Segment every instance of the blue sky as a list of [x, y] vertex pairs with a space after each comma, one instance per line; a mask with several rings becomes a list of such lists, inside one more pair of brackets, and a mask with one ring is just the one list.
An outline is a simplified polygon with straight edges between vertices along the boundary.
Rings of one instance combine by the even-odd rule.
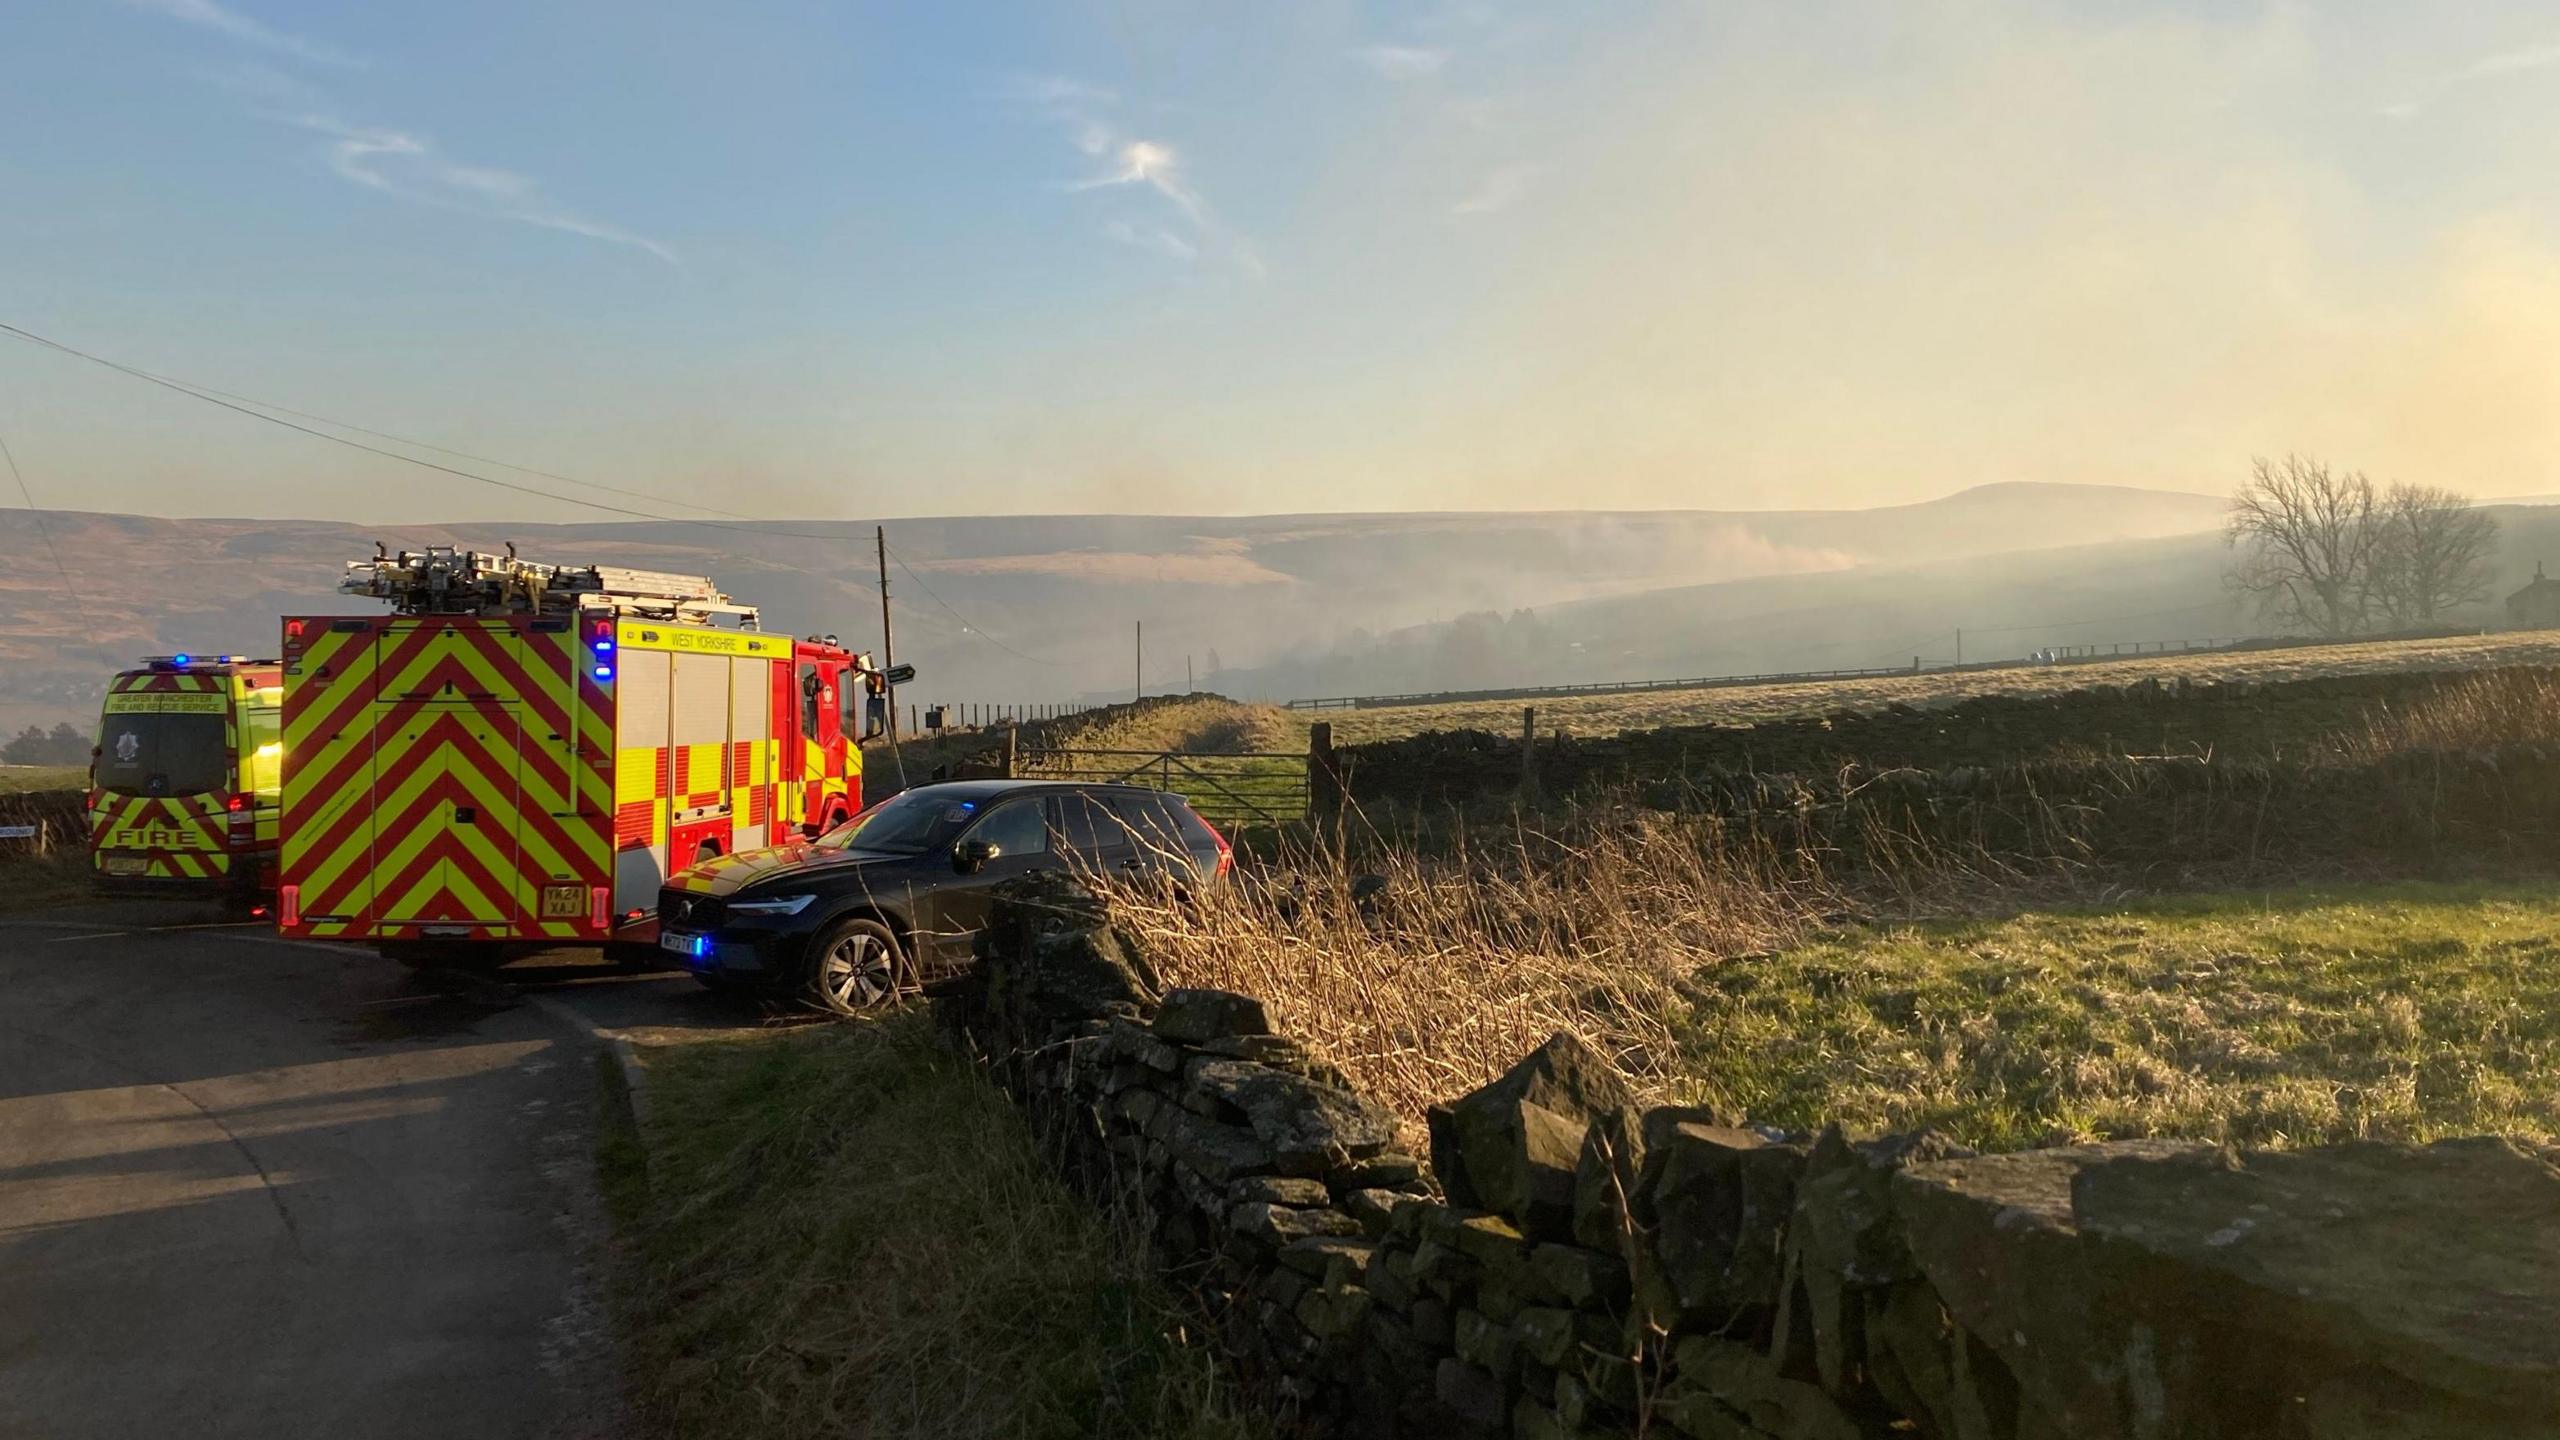
[[[1856, 505], [1914, 499], [1989, 480], [2088, 480], [2221, 490], [2257, 451], [2293, 449], [2484, 494], [2550, 491], [2560, 415], [2560, 20], [2540, 5], [2124, 6], [2094, 3], [1195, 5], [490, 4], [328, 6], [269, 0], [56, 0], [0, 19], [11, 79], [0, 91], [0, 319], [166, 374], [479, 453], [755, 513], [843, 516], [1129, 510]], [[314, 514], [353, 519], [570, 518], [576, 509], [419, 475], [15, 344], [0, 349], [0, 427], [44, 502], [165, 513]]]

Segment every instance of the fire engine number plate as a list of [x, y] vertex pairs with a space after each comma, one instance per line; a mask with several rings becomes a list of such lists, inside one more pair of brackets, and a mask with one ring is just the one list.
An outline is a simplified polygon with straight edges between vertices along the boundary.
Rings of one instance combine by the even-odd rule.
[[103, 858], [102, 869], [105, 874], [117, 876], [139, 876], [145, 874], [148, 868], [147, 857], [136, 855], [110, 855]]
[[587, 894], [584, 887], [573, 885], [553, 885], [542, 887], [540, 903], [540, 917], [547, 919], [578, 919], [585, 915], [587, 907]]

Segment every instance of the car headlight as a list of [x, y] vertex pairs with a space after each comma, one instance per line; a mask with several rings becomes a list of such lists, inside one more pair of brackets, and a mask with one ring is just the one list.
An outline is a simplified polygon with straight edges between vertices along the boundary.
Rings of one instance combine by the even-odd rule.
[[812, 894], [769, 896], [730, 901], [725, 908], [729, 914], [777, 915], [795, 915], [808, 907], [817, 898]]

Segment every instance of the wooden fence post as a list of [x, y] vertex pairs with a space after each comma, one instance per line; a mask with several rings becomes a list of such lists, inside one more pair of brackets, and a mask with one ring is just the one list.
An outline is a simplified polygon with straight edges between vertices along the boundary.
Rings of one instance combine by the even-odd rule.
[[1538, 778], [1536, 768], [1536, 706], [1524, 706], [1522, 712], [1521, 747], [1521, 768], [1518, 792], [1524, 800], [1535, 801], [1538, 793]]
[[1344, 786], [1338, 758], [1333, 747], [1331, 723], [1319, 721], [1310, 725], [1307, 770], [1309, 805], [1313, 816], [1324, 817], [1339, 813], [1344, 799]]

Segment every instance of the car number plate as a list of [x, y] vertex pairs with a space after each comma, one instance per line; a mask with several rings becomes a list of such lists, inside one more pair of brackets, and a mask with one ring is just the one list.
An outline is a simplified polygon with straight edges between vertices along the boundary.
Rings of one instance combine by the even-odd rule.
[[661, 931], [658, 941], [659, 948], [668, 952], [688, 957], [698, 956], [707, 950], [707, 937], [680, 931]]
[[102, 867], [105, 874], [118, 876], [140, 876], [146, 874], [148, 869], [147, 856], [105, 856]]

